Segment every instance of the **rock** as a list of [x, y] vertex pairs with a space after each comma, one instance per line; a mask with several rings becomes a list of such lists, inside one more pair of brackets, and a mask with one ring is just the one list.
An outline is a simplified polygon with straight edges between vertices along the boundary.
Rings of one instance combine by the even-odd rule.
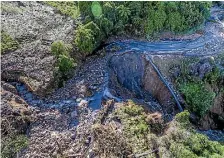
[[198, 62], [190, 64], [189, 68], [190, 70], [191, 75], [198, 77], [201, 79], [203, 79], [207, 73], [211, 72], [214, 66], [213, 67], [211, 63], [210, 63], [212, 59], [211, 58], [211, 57], [207, 58], [204, 58], [203, 60], [203, 58]]
[[8, 91], [14, 94], [17, 94], [17, 91], [15, 87], [10, 84], [3, 81], [1, 81], [1, 88], [2, 88], [6, 91]]
[[82, 98], [78, 98], [77, 97], [76, 102], [81, 102], [82, 100]]
[[78, 116], [77, 111], [73, 111], [72, 113], [71, 111], [71, 116], [72, 118], [76, 118]]
[[19, 42], [19, 46], [17, 50], [7, 53], [1, 55], [1, 64], [2, 68], [1, 70], [2, 80], [6, 80], [19, 81], [24, 83], [29, 90], [40, 96], [50, 93], [57, 83], [54, 74], [57, 70], [54, 68], [56, 59], [53, 56], [50, 51], [50, 47], [52, 42], [60, 40], [64, 41], [66, 43], [73, 43], [73, 37], [74, 27], [73, 20], [70, 18], [55, 12], [55, 9], [43, 3], [35, 2], [23, 2], [21, 6], [19, 2], [4, 2], [1, 4], [7, 8], [11, 8], [15, 11], [13, 13], [9, 10], [4, 10], [1, 14], [1, 26], [2, 30], [6, 31], [11, 37], [15, 39]]
[[224, 129], [224, 119], [223, 121], [224, 115], [224, 93], [221, 92], [215, 97], [213, 105], [210, 109], [208, 113], [199, 121], [200, 126], [201, 124], [201, 129], [205, 130], [212, 129]]
[[76, 139], [76, 135], [75, 134], [71, 136], [71, 139], [75, 140]]
[[[7, 136], [8, 133], [11, 129], [12, 131], [10, 132], [17, 133], [26, 133], [27, 130], [30, 123], [33, 119], [33, 117], [31, 117], [32, 112], [29, 108], [29, 107], [25, 101], [17, 95], [11, 92], [4, 89], [1, 89], [1, 113], [2, 123], [1, 121], [2, 127], [2, 137]], [[9, 90], [15, 91], [15, 86], [14, 88], [11, 84]]]
[[76, 84], [78, 91], [79, 96], [82, 97], [87, 97], [92, 95], [92, 92], [91, 92], [89, 87], [87, 87], [89, 86], [84, 83], [84, 80], [81, 81]]
[[88, 105], [88, 101], [84, 100], [80, 100], [82, 101], [77, 105], [80, 107], [87, 107]]

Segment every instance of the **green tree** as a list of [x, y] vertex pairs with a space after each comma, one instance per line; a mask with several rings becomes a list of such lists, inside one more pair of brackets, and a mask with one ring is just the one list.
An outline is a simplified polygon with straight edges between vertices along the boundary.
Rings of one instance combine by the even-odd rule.
[[85, 28], [84, 26], [79, 26], [78, 31], [77, 29], [76, 34], [75, 43], [80, 50], [82, 52], [86, 55], [90, 54], [94, 49], [95, 47], [95, 39], [93, 34], [94, 34], [92, 30], [90, 29]]
[[81, 14], [85, 16], [92, 16], [91, 8], [92, 2], [90, 1], [78, 1], [78, 7]]
[[60, 57], [58, 56], [64, 54], [65, 55], [69, 55], [69, 53], [71, 50], [72, 49], [71, 46], [64, 44], [64, 42], [60, 41], [56, 41], [52, 43], [51, 47], [51, 51], [56, 57]]
[[204, 116], [205, 113], [209, 110], [212, 105], [215, 95], [215, 93], [209, 91], [204, 87], [203, 83], [193, 83], [188, 82], [190, 83], [186, 83], [182, 85], [181, 85], [180, 89], [181, 91], [184, 95], [186, 99], [187, 104], [189, 104], [190, 108], [190, 110], [196, 113], [200, 116]]
[[125, 24], [129, 19], [130, 14], [131, 16], [131, 12], [129, 8], [124, 6], [125, 5], [120, 5], [117, 7], [119, 20], [122, 20]]
[[114, 2], [105, 2], [103, 5], [103, 13], [106, 18], [114, 24], [117, 20], [116, 13], [116, 6]]
[[59, 55], [58, 62], [58, 66], [60, 71], [66, 74], [69, 70], [70, 70], [75, 66], [74, 61], [74, 59], [67, 56], [63, 54], [64, 55]]

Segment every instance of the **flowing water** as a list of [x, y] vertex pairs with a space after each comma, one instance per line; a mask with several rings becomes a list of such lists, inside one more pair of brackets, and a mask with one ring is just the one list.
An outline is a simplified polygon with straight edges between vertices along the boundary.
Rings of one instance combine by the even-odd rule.
[[[176, 54], [188, 56], [200, 56], [219, 53], [217, 49], [222, 49], [224, 45], [224, 37], [219, 34], [215, 31], [205, 31], [204, 35], [192, 40], [168, 40], [152, 42], [140, 41], [135, 40], [117, 41], [110, 44], [105, 48], [108, 50], [115, 46], [121, 48], [115, 53], [120, 53], [124, 52], [133, 51], [141, 53], [159, 54], [163, 55], [164, 54]], [[44, 108], [53, 108], [58, 109], [62, 112], [66, 112], [67, 108], [78, 106], [81, 100], [71, 98], [67, 99], [56, 100], [50, 101], [46, 99], [42, 99], [28, 91], [24, 85], [16, 82], [16, 87], [20, 95], [29, 105]], [[101, 89], [96, 92], [91, 97], [83, 98], [89, 103], [88, 105], [90, 109], [95, 110], [99, 110], [101, 107], [101, 103], [103, 99], [111, 98], [117, 101], [123, 100], [114, 96], [110, 93], [110, 89], [108, 87], [108, 73], [106, 75], [104, 83], [101, 87]], [[205, 132], [202, 131], [202, 133], [206, 134], [212, 138], [213, 138], [210, 133], [212, 133], [211, 131]], [[223, 24], [222, 19], [223, 21], [223, 13], [217, 21]], [[206, 50], [205, 47], [210, 47], [211, 51]], [[78, 121], [75, 121], [74, 125], [76, 125]], [[218, 15], [214, 18], [217, 19]], [[197, 51], [197, 53], [194, 52]]]

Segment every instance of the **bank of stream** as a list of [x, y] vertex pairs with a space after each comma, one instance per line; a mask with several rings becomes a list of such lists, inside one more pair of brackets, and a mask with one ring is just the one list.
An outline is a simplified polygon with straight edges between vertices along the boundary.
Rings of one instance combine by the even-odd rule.
[[[106, 52], [105, 58], [106, 63], [106, 67], [103, 67], [105, 73], [104, 73], [102, 81], [93, 91], [92, 95], [88, 97], [79, 98], [72, 96], [61, 99], [64, 97], [57, 99], [42, 98], [35, 95], [28, 91], [24, 85], [20, 83], [13, 83], [16, 87], [18, 91], [20, 96], [30, 105], [35, 107], [47, 109], [57, 109], [63, 113], [67, 113], [72, 111], [83, 102], [85, 102], [88, 104], [88, 108], [92, 111], [98, 111], [101, 107], [102, 100], [113, 99], [118, 102], [125, 100], [119, 96], [114, 96], [108, 84], [109, 80], [111, 76], [108, 71], [108, 62], [113, 56], [118, 55], [124, 53], [132, 52], [136, 53], [143, 54], [148, 57], [149, 61], [152, 65], [154, 67], [154, 71], [158, 74], [160, 79], [167, 88], [174, 98], [179, 111], [183, 110], [179, 102], [174, 90], [169, 86], [170, 84], [166, 80], [159, 72], [159, 68], [156, 67], [150, 59], [150, 55], [168, 55], [193, 56], [197, 57], [204, 56], [208, 56], [218, 54], [224, 49], [223, 20], [224, 19], [219, 19], [218, 23], [213, 28], [213, 25], [208, 24], [208, 26], [205, 30], [204, 34], [198, 38], [193, 40], [167, 40], [154, 42], [150, 42], [133, 40], [128, 40], [116, 41], [109, 44], [104, 48], [103, 48]], [[208, 130], [210, 131], [200, 131], [207, 135], [214, 140], [224, 140], [224, 131]], [[79, 121], [78, 117], [71, 122], [71, 126], [74, 126], [78, 125]], [[75, 81], [76, 75], [67, 83]], [[63, 88], [56, 91], [53, 95], [57, 95], [57, 91], [62, 91], [63, 94]], [[110, 51], [114, 48], [118, 49], [115, 51]], [[222, 30], [218, 32], [216, 29]], [[83, 76], [84, 81], [86, 76]]]

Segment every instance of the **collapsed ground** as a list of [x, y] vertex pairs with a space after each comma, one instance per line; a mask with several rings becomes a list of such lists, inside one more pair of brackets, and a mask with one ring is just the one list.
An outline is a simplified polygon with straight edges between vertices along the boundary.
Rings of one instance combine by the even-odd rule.
[[[125, 157], [129, 156], [138, 157], [196, 157], [200, 156], [207, 157], [223, 157], [223, 146], [216, 142], [209, 141], [207, 137], [196, 133], [197, 128], [208, 129], [223, 129], [223, 55], [219, 55], [223, 49], [223, 28], [220, 23], [208, 23], [204, 29], [205, 41], [196, 40], [195, 44], [202, 42], [208, 43], [189, 51], [175, 52], [160, 51], [158, 56], [156, 51], [152, 52], [147, 52], [151, 48], [141, 51], [140, 45], [145, 42], [120, 41], [113, 45], [99, 51], [93, 56], [87, 57], [86, 61], [73, 71], [68, 72], [62, 71], [74, 66], [73, 54], [68, 55], [70, 47], [60, 42], [51, 43], [61, 40], [69, 44], [73, 39], [73, 30], [75, 26], [71, 18], [60, 14], [51, 7], [45, 4], [33, 2], [20, 3], [4, 3], [4, 17], [3, 25], [8, 34], [2, 33], [8, 40], [12, 40], [8, 33], [17, 40], [10, 43], [14, 46], [5, 52], [2, 56], [2, 89], [1, 93], [3, 105], [1, 111], [2, 116], [3, 156], [8, 157], [18, 155], [22, 157], [85, 157], [89, 156], [108, 157]], [[186, 111], [177, 115], [174, 120], [174, 115], [178, 112], [176, 105], [162, 104], [158, 93], [165, 91], [166, 97], [170, 94], [148, 63], [145, 56], [149, 56], [153, 61], [166, 79], [175, 89], [182, 106], [191, 111], [191, 115]], [[66, 80], [70, 73], [75, 76], [66, 82], [56, 82], [55, 79], [61, 79]], [[206, 57], [190, 58], [183, 57], [188, 54], [193, 55], [201, 54]], [[222, 141], [222, 132], [218, 131], [213, 139]], [[57, 61], [65, 61], [70, 64], [59, 63], [59, 71], [52, 66], [57, 65]], [[36, 25], [24, 26], [27, 20], [36, 22]], [[154, 80], [143, 74], [150, 72], [155, 76]], [[51, 93], [56, 84], [63, 87]], [[21, 19], [20, 23], [13, 23], [14, 18]], [[162, 89], [153, 88], [153, 85], [160, 85]], [[203, 40], [203, 35], [194, 34], [193, 38], [200, 36]], [[27, 29], [16, 30], [17, 26]], [[45, 23], [52, 27], [44, 28]], [[32, 12], [33, 8], [41, 12]], [[189, 123], [189, 116], [194, 124]], [[46, 93], [52, 94], [43, 98]], [[73, 53], [78, 48], [72, 48]], [[15, 6], [18, 12], [13, 11]], [[125, 100], [123, 99], [133, 99], [134, 101]], [[174, 101], [168, 97], [168, 101]], [[158, 44], [156, 49], [160, 49]], [[50, 47], [52, 52], [48, 51]], [[113, 52], [122, 52], [116, 54]], [[147, 44], [142, 47], [147, 47]]]

